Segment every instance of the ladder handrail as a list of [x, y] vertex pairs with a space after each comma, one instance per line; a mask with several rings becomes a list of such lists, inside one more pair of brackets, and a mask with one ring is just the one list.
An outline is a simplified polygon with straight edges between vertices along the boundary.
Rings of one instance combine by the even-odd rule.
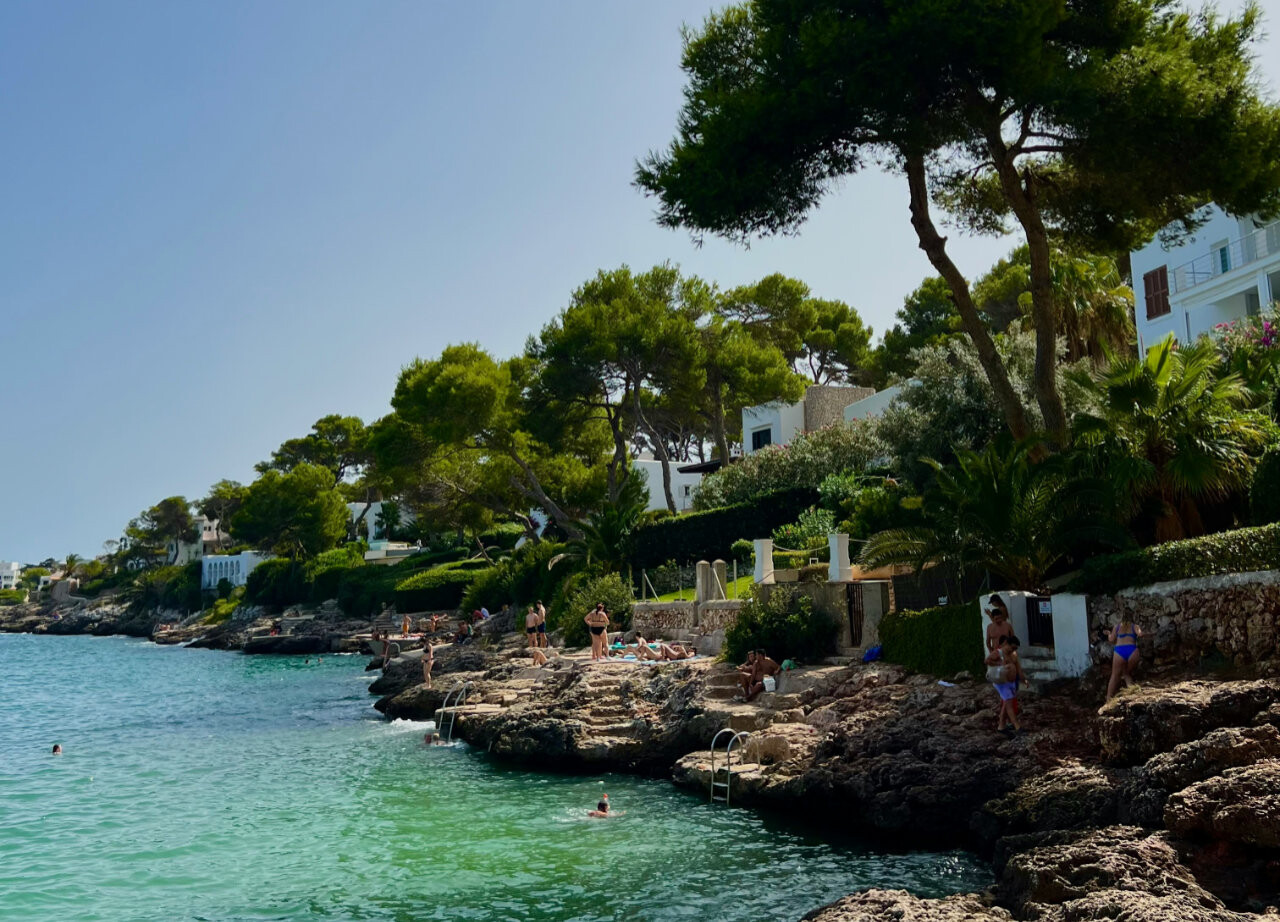
[[[467, 695], [472, 683], [468, 680], [456, 684], [446, 695], [442, 704], [437, 710], [437, 716], [446, 711], [439, 721], [439, 736], [445, 742], [451, 742], [457, 713], [457, 709], [465, 705]], [[448, 728], [445, 732], [445, 720], [448, 720]], [[449, 705], [452, 698], [453, 704]]]
[[[713, 738], [711, 746], [711, 763], [709, 793], [710, 801], [714, 803], [718, 800], [722, 800], [726, 806], [730, 805], [733, 756], [735, 748], [743, 744], [750, 734], [746, 731], [737, 731], [727, 727], [721, 729]], [[716, 763], [717, 747], [722, 737], [727, 734], [729, 738], [725, 746], [725, 782], [716, 781], [718, 771]], [[716, 792], [719, 787], [723, 787], [723, 795], [718, 797]]]

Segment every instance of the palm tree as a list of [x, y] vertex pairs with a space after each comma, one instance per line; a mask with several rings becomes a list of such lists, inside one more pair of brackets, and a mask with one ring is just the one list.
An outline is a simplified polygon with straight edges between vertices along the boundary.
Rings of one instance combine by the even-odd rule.
[[617, 499], [575, 523], [582, 536], [569, 541], [564, 552], [555, 556], [548, 564], [548, 570], [564, 559], [579, 559], [588, 567], [598, 566], [608, 571], [622, 571], [626, 565], [629, 539], [632, 531], [638, 523], [647, 506], [647, 489], [641, 478], [630, 471], [620, 482]]
[[1116, 547], [1123, 541], [1121, 529], [1106, 511], [1107, 486], [1099, 481], [1072, 475], [1061, 456], [1034, 463], [1038, 440], [1031, 439], [1015, 444], [1006, 434], [979, 451], [959, 449], [954, 466], [944, 466], [932, 459], [923, 459], [936, 473], [935, 483], [924, 499], [925, 525], [881, 531], [866, 541], [859, 562], [869, 568], [906, 564], [919, 571], [937, 564], [955, 572], [984, 568], [1004, 578], [1013, 588], [1037, 590], [1053, 567], [1074, 550], [1086, 545]]
[[1216, 349], [1205, 339], [1179, 349], [1171, 335], [1149, 350], [1145, 358], [1127, 356], [1113, 357], [1107, 370], [1097, 374], [1073, 372], [1073, 379], [1088, 390], [1096, 402], [1098, 412], [1078, 414], [1073, 422], [1074, 438], [1128, 500], [1127, 516], [1148, 515], [1154, 519], [1154, 540], [1161, 542], [1202, 533], [1201, 505], [1222, 500], [1246, 488], [1258, 457], [1275, 435], [1275, 426], [1261, 413], [1248, 409], [1250, 396], [1238, 374], [1222, 374]]
[[1067, 344], [1067, 359], [1070, 363], [1086, 357], [1101, 365], [1109, 351], [1117, 353], [1129, 348], [1135, 339], [1133, 316], [1134, 297], [1132, 289], [1124, 282], [1114, 260], [1107, 257], [1090, 254], [1075, 254], [1055, 249], [1051, 270], [1055, 301], [1058, 308], [1058, 322]]
[[73, 579], [83, 560], [79, 555], [73, 554], [67, 554], [63, 564], [63, 579]]

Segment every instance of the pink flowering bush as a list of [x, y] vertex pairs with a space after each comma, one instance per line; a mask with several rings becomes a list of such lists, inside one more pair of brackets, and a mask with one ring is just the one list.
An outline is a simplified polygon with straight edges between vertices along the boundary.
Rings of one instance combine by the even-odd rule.
[[1280, 320], [1272, 310], [1269, 314], [1215, 325], [1211, 336], [1227, 372], [1238, 374], [1253, 396], [1255, 406], [1267, 401], [1280, 383]]

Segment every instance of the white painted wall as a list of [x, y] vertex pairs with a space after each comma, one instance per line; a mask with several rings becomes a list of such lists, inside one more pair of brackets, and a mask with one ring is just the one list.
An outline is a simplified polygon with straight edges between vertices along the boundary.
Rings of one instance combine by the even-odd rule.
[[787, 404], [777, 401], [751, 407], [747, 407], [742, 410], [742, 441], [744, 454], [753, 454], [752, 433], [767, 428], [771, 431], [771, 444], [782, 445], [790, 443], [796, 435], [804, 432], [804, 403], [802, 399], [794, 404]]
[[[360, 524], [359, 533], [371, 542], [385, 539], [377, 525], [383, 505], [383, 501], [375, 501], [369, 504], [369, 508]], [[413, 513], [401, 503], [394, 503], [399, 507], [400, 517], [400, 529], [415, 521]], [[365, 509], [366, 503], [362, 502], [347, 503], [349, 520], [354, 522]]]
[[219, 582], [224, 578], [229, 580], [233, 586], [244, 586], [249, 573], [259, 564], [269, 558], [255, 552], [243, 552], [236, 555], [210, 555], [202, 558], [201, 583], [202, 589], [216, 589]]
[[[1280, 267], [1280, 227], [1261, 231], [1252, 217], [1235, 218], [1213, 204], [1207, 208], [1208, 220], [1202, 227], [1175, 246], [1165, 249], [1157, 236], [1145, 246], [1130, 253], [1135, 303], [1135, 322], [1141, 354], [1172, 332], [1179, 342], [1188, 342], [1219, 324], [1247, 317], [1246, 291], [1256, 295], [1259, 307], [1264, 311], [1280, 294], [1271, 282]], [[1171, 289], [1169, 314], [1148, 321], [1143, 276], [1162, 265], [1168, 268]], [[1224, 272], [1215, 258], [1196, 265], [1202, 272], [1208, 268], [1211, 274], [1192, 277], [1182, 268], [1194, 260], [1212, 256], [1217, 245], [1224, 243], [1230, 245], [1245, 238], [1251, 238], [1244, 248], [1243, 258], [1233, 253], [1230, 267]]]
[[[662, 466], [660, 460], [643, 458], [632, 461], [633, 470], [645, 477], [648, 491], [648, 510], [666, 509], [667, 505], [663, 489]], [[693, 499], [704, 475], [700, 473], [680, 473], [676, 467], [683, 462], [671, 462], [670, 469], [673, 496], [678, 512], [691, 510]]]
[[909, 386], [911, 382], [906, 385], [895, 385], [880, 391], [869, 397], [846, 406], [843, 411], [844, 421], [849, 422], [877, 417], [883, 414], [894, 400], [902, 393], [904, 386]]
[[1086, 596], [1063, 593], [1052, 595], [1056, 669], [1063, 677], [1079, 677], [1089, 670], [1092, 664], [1088, 622], [1087, 601]]
[[23, 569], [22, 565], [16, 562], [0, 561], [0, 590], [15, 589]]

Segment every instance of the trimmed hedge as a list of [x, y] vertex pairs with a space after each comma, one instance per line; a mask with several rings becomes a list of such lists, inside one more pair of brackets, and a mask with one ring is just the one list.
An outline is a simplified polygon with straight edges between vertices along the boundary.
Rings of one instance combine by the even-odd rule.
[[1108, 594], [1126, 588], [1168, 581], [1233, 573], [1280, 569], [1280, 523], [1257, 527], [1246, 528], [1163, 544], [1117, 554], [1098, 556], [1086, 561], [1080, 575], [1069, 585], [1070, 592]]
[[952, 605], [916, 611], [891, 612], [883, 617], [879, 625], [883, 660], [901, 665], [915, 672], [945, 677], [964, 671], [980, 679], [984, 671], [982, 645], [981, 616], [978, 601], [961, 605]]
[[657, 567], [670, 560], [686, 563], [702, 560], [733, 559], [735, 541], [771, 535], [774, 529], [793, 522], [800, 513], [819, 501], [817, 488], [799, 487], [768, 494], [750, 502], [677, 516], [639, 525], [631, 535], [631, 564], [638, 568]]
[[438, 568], [421, 572], [402, 580], [395, 585], [394, 599], [397, 610], [401, 613], [457, 609], [468, 587], [486, 571], [482, 570]]
[[1254, 525], [1266, 525], [1280, 521], [1280, 446], [1273, 445], [1264, 452], [1254, 472], [1250, 490], [1250, 501], [1252, 521]]

